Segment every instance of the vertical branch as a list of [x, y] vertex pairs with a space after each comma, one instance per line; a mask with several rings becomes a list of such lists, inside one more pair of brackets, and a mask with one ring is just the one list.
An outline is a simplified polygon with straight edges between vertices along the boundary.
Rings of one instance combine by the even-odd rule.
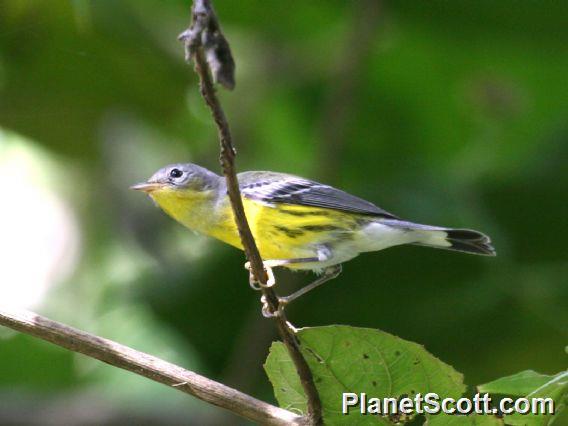
[[[220, 29], [219, 23], [209, 0], [194, 0], [191, 26], [179, 36], [186, 46], [186, 60], [194, 60], [195, 70], [199, 77], [201, 94], [210, 110], [217, 127], [220, 144], [220, 162], [226, 179], [228, 192], [235, 220], [245, 253], [251, 265], [252, 274], [260, 286], [269, 310], [277, 314], [279, 305], [278, 297], [273, 289], [267, 286], [268, 277], [255, 241], [247, 221], [236, 174], [235, 161], [236, 152], [233, 143], [229, 125], [222, 107], [216, 95], [209, 68], [214, 80], [230, 89], [234, 88], [234, 63], [229, 46]], [[321, 402], [309, 367], [301, 352], [299, 344], [283, 312], [279, 312], [275, 319], [278, 331], [294, 363], [308, 401], [308, 417], [311, 424], [322, 424], [322, 415]]]

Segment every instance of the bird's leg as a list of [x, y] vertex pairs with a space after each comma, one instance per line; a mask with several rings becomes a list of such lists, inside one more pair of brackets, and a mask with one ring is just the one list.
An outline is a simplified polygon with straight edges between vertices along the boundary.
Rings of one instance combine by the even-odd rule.
[[279, 298], [279, 305], [282, 309], [293, 301], [326, 282], [335, 278], [341, 273], [342, 269], [341, 264], [336, 264], [328, 267], [323, 270], [323, 274], [318, 278], [314, 281], [288, 296]]
[[[259, 291], [264, 287], [271, 287], [276, 283], [272, 269], [274, 267], [283, 266], [295, 263], [309, 263], [321, 261], [320, 257], [312, 257], [310, 258], [277, 259], [265, 260], [263, 264], [268, 276], [268, 280], [266, 284], [262, 284], [257, 281], [252, 271], [250, 262], [246, 262], [244, 266], [249, 272], [249, 284], [252, 289]], [[260, 298], [262, 305], [262, 313], [264, 317], [269, 318], [279, 315], [287, 301], [281, 302], [284, 298], [279, 298], [278, 311], [273, 313], [270, 308], [264, 295]]]
[[[328, 247], [322, 246], [317, 250], [317, 257], [267, 260], [262, 261], [269, 278], [266, 284], [262, 284], [257, 281], [252, 273], [250, 262], [245, 262], [245, 268], [249, 270], [249, 282], [252, 289], [260, 290], [264, 287], [270, 287], [274, 285], [275, 281], [272, 269], [274, 267], [283, 266], [300, 263], [315, 263], [328, 261], [331, 257], [331, 253]], [[278, 298], [279, 303], [277, 312], [271, 312], [265, 297], [261, 296], [262, 310], [263, 316], [268, 317], [278, 316], [283, 311], [285, 306], [289, 304], [294, 300], [305, 294], [313, 289], [330, 280], [337, 277], [340, 273], [342, 268], [340, 263], [323, 269], [323, 274], [313, 282], [288, 296]]]
[[268, 280], [266, 284], [262, 284], [256, 280], [252, 272], [250, 262], [247, 261], [244, 266], [249, 272], [249, 283], [252, 289], [260, 291], [262, 287], [271, 287], [275, 284], [275, 280], [272, 268], [280, 266], [284, 266], [288, 264], [297, 263], [304, 263], [317, 262], [321, 260], [315, 256], [310, 258], [277, 259], [264, 260], [263, 264], [268, 276]]
[[262, 288], [272, 287], [276, 283], [275, 279], [274, 274], [272, 270], [272, 266], [263, 261], [264, 268], [267, 274], [267, 281], [265, 285], [257, 281], [250, 266], [250, 262], [246, 262], [245, 267], [249, 272], [249, 284], [252, 289], [258, 291], [262, 290]]
[[269, 318], [280, 315], [284, 308], [293, 301], [317, 287], [332, 279], [336, 278], [342, 272], [342, 266], [338, 264], [324, 269], [323, 274], [316, 280], [297, 291], [288, 296], [282, 297], [278, 297], [278, 309], [275, 313], [271, 312], [266, 300], [264, 296], [261, 297], [262, 309], [262, 313], [264, 317]]

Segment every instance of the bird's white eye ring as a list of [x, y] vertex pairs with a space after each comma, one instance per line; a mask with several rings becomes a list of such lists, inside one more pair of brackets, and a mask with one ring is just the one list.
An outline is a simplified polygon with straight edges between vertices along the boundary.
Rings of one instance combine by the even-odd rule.
[[173, 178], [175, 179], [180, 177], [183, 176], [183, 172], [179, 169], [175, 168], [171, 170], [169, 174], [171, 178]]

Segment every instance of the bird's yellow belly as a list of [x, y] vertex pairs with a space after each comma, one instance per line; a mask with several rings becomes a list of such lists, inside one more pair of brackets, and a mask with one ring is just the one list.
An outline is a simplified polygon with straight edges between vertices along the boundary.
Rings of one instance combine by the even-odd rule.
[[[350, 220], [346, 224], [346, 215], [335, 210], [286, 204], [279, 204], [275, 208], [256, 201], [243, 198], [243, 202], [250, 227], [260, 252], [263, 259], [288, 259], [317, 257], [319, 247], [336, 240], [339, 232], [346, 236], [351, 233], [355, 224]], [[242, 245], [233, 218], [232, 211], [228, 211], [221, 222], [222, 224], [209, 235], [241, 249]], [[345, 228], [338, 227], [337, 223], [345, 224]]]
[[[334, 250], [351, 246], [356, 240], [359, 216], [330, 209], [287, 204], [268, 205], [242, 197], [248, 222], [263, 259], [290, 259], [318, 257], [318, 252], [324, 246]], [[176, 191], [163, 191], [158, 194], [152, 194], [153, 198], [167, 213], [190, 229], [215, 238], [243, 250], [228, 196], [218, 205], [211, 194], [187, 194]], [[310, 264], [294, 264], [289, 268], [309, 269]]]

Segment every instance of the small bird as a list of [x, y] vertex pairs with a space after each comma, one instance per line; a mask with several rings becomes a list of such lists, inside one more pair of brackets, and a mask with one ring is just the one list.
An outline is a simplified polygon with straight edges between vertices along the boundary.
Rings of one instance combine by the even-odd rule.
[[[280, 266], [295, 270], [310, 270], [322, 275], [317, 280], [289, 296], [281, 299], [282, 306], [338, 275], [341, 271], [341, 264], [364, 252], [378, 251], [396, 245], [411, 244], [491, 256], [496, 254], [489, 237], [477, 231], [466, 229], [457, 229], [419, 224], [403, 220], [371, 203], [334, 187], [289, 174], [266, 171], [251, 171], [237, 174], [247, 219], [270, 277], [273, 278], [270, 268]], [[166, 213], [185, 226], [199, 233], [213, 237], [242, 250], [242, 246], [227, 193], [225, 178], [195, 164], [186, 163], [169, 165], [160, 169], [145, 182], [132, 186], [132, 189], [146, 192]]]

